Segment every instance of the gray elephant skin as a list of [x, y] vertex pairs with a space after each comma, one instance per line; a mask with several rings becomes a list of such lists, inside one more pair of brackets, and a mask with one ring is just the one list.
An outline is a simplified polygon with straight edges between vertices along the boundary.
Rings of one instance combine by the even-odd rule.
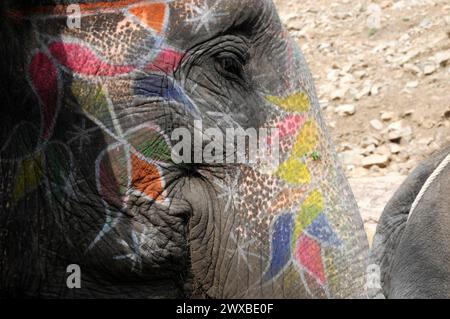
[[[357, 298], [366, 296], [367, 239], [355, 200], [339, 165], [322, 116], [310, 72], [300, 50], [284, 29], [272, 2], [263, 0], [189, 0], [157, 1], [117, 0], [110, 1], [2, 1], [0, 8], [1, 77], [0, 194], [0, 296], [6, 297], [77, 298]], [[237, 161], [238, 152], [227, 153], [225, 161], [217, 141], [228, 129], [258, 131], [258, 145], [277, 145], [278, 158], [257, 156], [255, 161]], [[81, 288], [68, 288], [68, 271], [74, 264], [81, 270]], [[178, 130], [202, 137], [179, 145]], [[192, 161], [183, 160], [200, 155], [212, 155]], [[242, 154], [248, 158], [250, 146]], [[237, 141], [226, 144], [233, 149]]]

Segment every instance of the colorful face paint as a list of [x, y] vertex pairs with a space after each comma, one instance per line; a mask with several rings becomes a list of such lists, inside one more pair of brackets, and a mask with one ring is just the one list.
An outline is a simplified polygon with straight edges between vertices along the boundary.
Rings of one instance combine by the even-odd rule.
[[[81, 15], [81, 28], [66, 28], [67, 6], [55, 6], [28, 10], [21, 17], [31, 20], [36, 28], [36, 40], [38, 46], [29, 63], [29, 81], [40, 101], [42, 122], [41, 145], [48, 144], [51, 139], [62, 103], [73, 112], [81, 112], [104, 132], [111, 143], [97, 158], [95, 171], [97, 190], [102, 196], [106, 214], [106, 220], [101, 231], [90, 245], [90, 250], [117, 225], [119, 215], [111, 213], [118, 208], [127, 206], [131, 195], [145, 198], [150, 202], [166, 203], [165, 186], [162, 167], [171, 162], [171, 149], [167, 138], [161, 130], [153, 124], [142, 122], [128, 129], [128, 123], [121, 123], [122, 103], [131, 104], [136, 96], [153, 98], [175, 103], [186, 108], [188, 112], [198, 112], [195, 105], [171, 76], [180, 64], [183, 52], [164, 43], [170, 16], [169, 4], [165, 2], [131, 1], [115, 1], [80, 5]], [[32, 191], [45, 181], [44, 174], [33, 174], [44, 162], [25, 158], [17, 174], [15, 195], [16, 201], [23, 198], [25, 190]], [[43, 150], [37, 153], [37, 159], [51, 150], [39, 145]]]
[[[267, 7], [255, 13], [255, 6], [270, 6], [269, 2], [196, 0], [152, 1], [125, 0], [80, 4], [80, 28], [67, 28], [67, 6], [54, 6], [28, 10], [21, 17], [32, 22], [34, 47], [27, 66], [28, 80], [40, 104], [40, 132], [31, 156], [22, 156], [16, 175], [13, 199], [17, 203], [25, 199], [28, 193], [45, 187], [57, 202], [70, 202], [70, 187], [76, 174], [84, 178], [89, 194], [79, 202], [95, 202], [92, 215], [97, 219], [95, 235], [91, 233], [85, 254], [102, 252], [120, 271], [131, 265], [131, 272], [145, 272], [146, 262], [157, 260], [146, 223], [162, 212], [172, 218], [172, 200], [181, 200], [185, 206], [196, 206], [185, 197], [192, 196], [197, 201], [203, 200], [203, 189], [172, 191], [172, 185], [183, 178], [208, 185], [204, 196], [214, 196], [204, 212], [194, 211], [192, 218], [214, 216], [202, 233], [218, 231], [218, 247], [211, 248], [208, 240], [190, 243], [192, 253], [204, 253], [191, 257], [207, 265], [222, 262], [237, 279], [236, 291], [245, 285], [245, 297], [260, 296], [258, 289], [280, 289], [279, 296], [288, 297], [308, 293], [312, 296], [339, 296], [339, 287], [348, 279], [343, 273], [348, 265], [343, 260], [352, 254], [353, 219], [350, 215], [355, 209], [325, 130], [305, 62], [296, 47], [275, 21], [265, 32], [265, 37], [276, 44], [276, 50], [270, 47], [258, 48], [250, 38], [255, 30], [247, 30], [244, 49], [248, 57], [242, 58], [242, 74], [231, 74], [236, 65], [217, 53], [206, 54], [205, 43], [239, 26], [228, 20], [236, 14], [236, 3], [245, 12], [254, 13], [241, 17], [251, 25], [261, 18]], [[232, 127], [277, 128], [261, 139], [271, 147], [279, 142], [280, 160], [264, 165], [259, 161], [235, 165], [176, 165], [172, 159], [172, 142], [169, 135], [182, 121], [192, 132], [191, 120], [204, 120], [220, 131]], [[169, 242], [175, 235], [156, 228], [151, 236], [168, 236], [158, 241]], [[222, 289], [229, 283], [221, 278], [211, 278], [213, 289]], [[213, 47], [232, 55], [235, 49], [225, 50], [226, 40]], [[209, 71], [220, 75], [216, 84]], [[183, 241], [183, 247], [170, 247], [178, 252], [188, 245]], [[115, 247], [114, 256], [108, 256], [110, 247]], [[220, 121], [209, 114], [222, 114]], [[197, 280], [204, 275], [200, 271], [194, 276]], [[231, 89], [245, 87], [245, 92]], [[64, 127], [73, 121], [79, 124]], [[238, 35], [232, 33], [234, 44]]]
[[[321, 252], [321, 245], [331, 245], [337, 247], [342, 243], [324, 214], [325, 206], [324, 197], [318, 189], [311, 189], [311, 185], [314, 178], [311, 174], [308, 165], [314, 165], [305, 161], [306, 157], [318, 148], [319, 133], [314, 120], [304, 121], [308, 117], [307, 113], [310, 109], [309, 100], [304, 93], [296, 93], [285, 98], [268, 97], [268, 100], [276, 106], [289, 112], [301, 112], [302, 125], [291, 125], [288, 131], [284, 126], [281, 132], [283, 137], [290, 135], [296, 136], [295, 141], [286, 160], [278, 168], [276, 175], [282, 181], [286, 183], [286, 187], [303, 187], [301, 194], [305, 193], [305, 188], [312, 190], [303, 201], [297, 214], [289, 213], [283, 213], [275, 217], [272, 227], [271, 241], [272, 253], [269, 266], [264, 277], [264, 281], [272, 280], [282, 273], [292, 262], [301, 272], [305, 272], [316, 280], [318, 284], [324, 286], [327, 282], [325, 267]], [[287, 119], [292, 119], [294, 115], [290, 115]], [[305, 285], [309, 284], [305, 280]]]
[[29, 75], [31, 83], [37, 94], [40, 99], [41, 106], [42, 126], [41, 138], [46, 141], [50, 136], [54, 127], [59, 107], [59, 91], [60, 89], [58, 71], [49, 56], [42, 52], [38, 52], [31, 58], [29, 69]]

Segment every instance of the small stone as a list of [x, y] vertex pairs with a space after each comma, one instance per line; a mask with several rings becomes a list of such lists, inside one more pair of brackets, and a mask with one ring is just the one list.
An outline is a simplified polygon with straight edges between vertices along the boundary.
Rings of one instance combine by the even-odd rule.
[[377, 166], [383, 168], [387, 166], [389, 164], [390, 160], [389, 156], [385, 155], [381, 155], [375, 154], [364, 158], [362, 161], [362, 166], [365, 168], [370, 168], [374, 166]]
[[380, 141], [376, 138], [373, 136], [366, 136], [362, 139], [361, 143], [361, 147], [365, 148], [371, 145], [377, 146], [380, 145]]
[[420, 24], [419, 27], [424, 29], [428, 29], [432, 27], [433, 23], [431, 19], [432, 18], [427, 17], [423, 19]]
[[391, 124], [387, 127], [388, 137], [389, 141], [397, 143], [399, 143], [402, 138], [409, 138], [412, 134], [412, 130], [410, 126], [404, 127], [402, 121], [398, 121]]
[[345, 142], [341, 144], [337, 147], [338, 152], [341, 152], [350, 150], [354, 150], [356, 147], [355, 145], [348, 143]]
[[368, 156], [372, 154], [373, 154], [373, 153], [376, 149], [375, 145], [372, 144], [363, 149], [361, 154], [364, 156]]
[[402, 147], [397, 144], [393, 143], [390, 143], [389, 145], [389, 149], [391, 154], [398, 154], [402, 151]]
[[424, 75], [430, 75], [434, 73], [437, 69], [437, 67], [435, 63], [428, 62], [424, 65], [423, 70]]
[[403, 113], [402, 117], [404, 118], [412, 116], [415, 112], [415, 110], [413, 109], [408, 109], [410, 110], [407, 110]]
[[367, 96], [371, 93], [371, 87], [370, 85], [366, 85], [355, 95], [355, 99], [360, 100], [362, 97]]
[[324, 110], [329, 106], [329, 101], [327, 100], [319, 100], [319, 104], [321, 109]]
[[350, 62], [346, 64], [345, 64], [342, 69], [344, 71], [342, 72], [348, 73], [352, 70], [353, 66], [353, 64], [354, 63]]
[[321, 51], [327, 49], [331, 47], [331, 44], [329, 43], [320, 43], [317, 48]]
[[327, 79], [331, 82], [336, 83], [338, 81], [339, 77], [339, 70], [331, 69], [333, 70], [329, 70], [327, 74]]
[[335, 111], [339, 116], [350, 116], [355, 114], [356, 113], [356, 109], [355, 105], [351, 104], [346, 104], [344, 105], [336, 106]]
[[376, 150], [375, 153], [379, 155], [383, 155], [390, 156], [391, 153], [389, 148], [385, 145], [383, 145], [379, 146]]
[[371, 96], [375, 96], [378, 95], [379, 91], [379, 86], [375, 85], [374, 84], [371, 88], [370, 93]]
[[359, 70], [361, 71], [356, 71], [354, 72], [354, 76], [358, 79], [362, 79], [366, 77], [367, 77], [368, 74], [367, 71], [363, 70]]
[[407, 63], [403, 65], [403, 68], [408, 71], [412, 72], [414, 74], [418, 74], [422, 73], [421, 69], [417, 66], [413, 64], [409, 63]]
[[352, 85], [355, 81], [354, 77], [350, 74], [345, 74], [340, 80], [340, 82], [339, 87], [344, 90], [349, 91]]
[[335, 90], [330, 93], [330, 99], [333, 100], [344, 99], [344, 98], [348, 91], [348, 88], [346, 87], [342, 88], [340, 88]]
[[406, 88], [410, 89], [415, 88], [417, 88], [419, 84], [419, 82], [417, 81], [411, 81], [406, 84]]
[[391, 121], [394, 117], [394, 113], [392, 112], [382, 112], [381, 115], [381, 119], [384, 121]]
[[402, 152], [398, 154], [398, 157], [399, 161], [404, 162], [408, 161], [410, 159], [410, 155], [409, 154], [405, 152]]
[[380, 131], [382, 130], [384, 126], [382, 122], [377, 119], [373, 119], [375, 120], [370, 121], [370, 125], [376, 130]]
[[433, 56], [433, 60], [435, 61], [437, 65], [444, 67], [445, 67], [450, 60], [450, 51], [440, 51]]

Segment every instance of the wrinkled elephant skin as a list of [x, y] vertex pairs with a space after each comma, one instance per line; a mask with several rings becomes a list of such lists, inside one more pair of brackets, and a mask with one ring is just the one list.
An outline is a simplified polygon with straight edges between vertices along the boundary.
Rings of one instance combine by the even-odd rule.
[[[0, 247], [2, 251], [0, 294], [48, 297], [100, 297], [327, 298], [364, 297], [368, 243], [353, 195], [340, 168], [322, 117], [309, 70], [301, 53], [282, 26], [271, 1], [241, 0], [197, 0], [149, 1], [123, 0], [79, 4], [80, 26], [67, 24], [77, 16], [68, 14], [68, 4], [33, 6], [10, 5], [1, 13], [12, 40], [9, 55], [14, 67], [3, 80], [6, 86], [23, 88], [9, 91], [8, 107], [2, 107], [1, 166], [1, 186]], [[195, 134], [199, 120], [204, 129], [274, 129], [264, 139], [269, 146], [278, 143], [279, 161], [257, 157], [255, 161], [212, 163], [204, 161], [189, 163], [175, 161], [173, 132], [182, 127]], [[66, 267], [71, 264], [78, 264], [82, 271], [82, 289], [68, 289]], [[16, 55], [16, 47], [25, 52]]]

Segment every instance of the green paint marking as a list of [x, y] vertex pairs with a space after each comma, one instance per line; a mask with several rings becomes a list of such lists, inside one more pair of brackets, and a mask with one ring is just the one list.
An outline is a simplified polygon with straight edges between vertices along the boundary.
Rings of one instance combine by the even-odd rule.
[[99, 84], [88, 83], [84, 81], [78, 80], [74, 80], [71, 87], [71, 91], [81, 109], [85, 112], [89, 114], [94, 117], [100, 121], [107, 127], [113, 127], [110, 111], [109, 111], [107, 98], [102, 86]]
[[136, 136], [136, 137], [131, 139], [132, 144], [136, 143], [138, 145], [134, 145], [138, 151], [142, 153], [146, 158], [151, 159], [156, 161], [169, 162], [171, 161], [171, 149], [164, 138], [159, 132], [153, 132], [148, 135], [144, 134]]
[[293, 245], [295, 245], [295, 242], [305, 229], [311, 225], [312, 223], [324, 209], [324, 200], [322, 194], [319, 190], [315, 189], [309, 195], [305, 200], [297, 217], [295, 222], [295, 226], [293, 240]]
[[321, 159], [321, 155], [319, 151], [313, 151], [310, 156], [312, 156], [310, 157], [314, 160], [312, 161], [319, 161]]

